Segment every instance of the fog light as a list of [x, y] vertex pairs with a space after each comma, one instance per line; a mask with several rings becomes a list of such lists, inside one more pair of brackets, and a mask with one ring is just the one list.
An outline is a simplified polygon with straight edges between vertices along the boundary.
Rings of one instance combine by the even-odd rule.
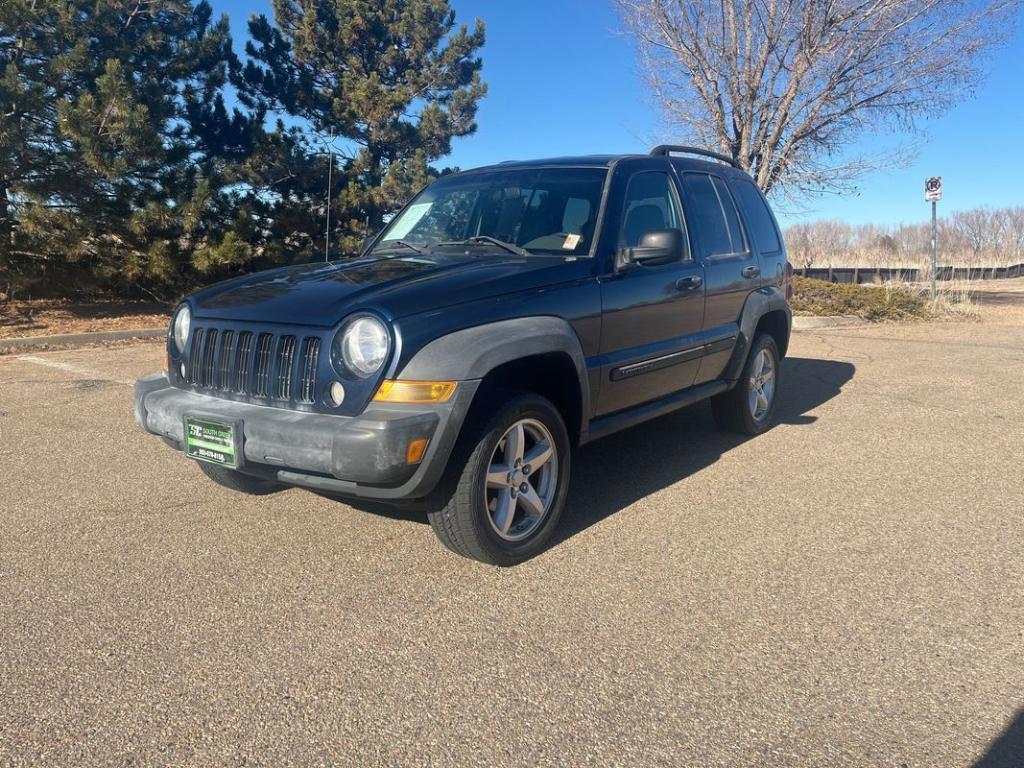
[[410, 442], [407, 448], [406, 459], [408, 465], [416, 464], [421, 461], [425, 453], [428, 443], [427, 438], [420, 438]]
[[402, 381], [384, 380], [373, 399], [379, 402], [404, 403], [422, 403], [445, 402], [449, 400], [456, 388], [457, 382]]
[[345, 397], [345, 390], [343, 385], [340, 381], [336, 381], [331, 384], [330, 391], [330, 397], [332, 402], [335, 407], [342, 405]]

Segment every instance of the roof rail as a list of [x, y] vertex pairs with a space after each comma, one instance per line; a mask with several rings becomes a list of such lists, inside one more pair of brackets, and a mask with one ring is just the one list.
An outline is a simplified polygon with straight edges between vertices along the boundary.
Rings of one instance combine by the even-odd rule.
[[740, 167], [736, 161], [722, 154], [707, 150], [693, 147], [678, 145], [660, 145], [651, 150], [650, 155], [655, 156], [667, 156], [673, 153], [686, 154], [691, 154], [711, 158], [725, 163], [735, 168], [740, 169]]

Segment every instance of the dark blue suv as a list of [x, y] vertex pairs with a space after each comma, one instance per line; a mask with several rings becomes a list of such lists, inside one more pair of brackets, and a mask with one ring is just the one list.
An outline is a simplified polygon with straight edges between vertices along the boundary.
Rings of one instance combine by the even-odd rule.
[[355, 258], [277, 269], [229, 280], [188, 296], [176, 311], [167, 340], [167, 370], [136, 383], [135, 414], [140, 426], [196, 460], [210, 479], [241, 492], [259, 495], [293, 485], [350, 497], [425, 503], [432, 526], [445, 545], [460, 554], [503, 566], [518, 563], [544, 548], [563, 514], [575, 447], [708, 397], [722, 427], [757, 435], [771, 424], [791, 324], [789, 267], [777, 223], [755, 183], [725, 157], [685, 147], [660, 147], [645, 156], [592, 156], [508, 163], [441, 177], [416, 196]]

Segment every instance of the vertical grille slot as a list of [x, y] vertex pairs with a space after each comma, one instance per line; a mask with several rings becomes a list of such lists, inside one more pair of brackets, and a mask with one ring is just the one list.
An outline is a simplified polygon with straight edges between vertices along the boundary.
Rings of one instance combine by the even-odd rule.
[[203, 348], [202, 363], [200, 376], [201, 380], [199, 386], [206, 387], [214, 386], [214, 368], [216, 348], [218, 333], [217, 329], [208, 329]]
[[218, 389], [229, 389], [231, 385], [230, 378], [232, 359], [232, 349], [234, 338], [234, 331], [224, 331], [221, 338], [220, 352], [218, 358], [218, 372], [217, 379], [215, 384]]
[[199, 370], [203, 336], [204, 332], [202, 328], [193, 329], [186, 373], [186, 380], [192, 384], [197, 384]]
[[258, 335], [254, 365], [254, 378], [253, 395], [265, 398], [269, 397], [269, 381], [271, 357], [273, 338], [271, 334], [265, 333]]
[[308, 337], [304, 339], [300, 360], [299, 401], [306, 403], [314, 402], [316, 377], [320, 345], [320, 338]]
[[247, 394], [248, 390], [250, 367], [250, 363], [253, 345], [252, 340], [253, 335], [251, 331], [240, 332], [237, 347], [235, 369], [235, 378], [233, 384], [234, 391], [241, 394]]
[[288, 335], [279, 338], [277, 347], [276, 364], [276, 390], [275, 395], [278, 399], [289, 400], [291, 396], [293, 373], [294, 355], [296, 340], [296, 336]]

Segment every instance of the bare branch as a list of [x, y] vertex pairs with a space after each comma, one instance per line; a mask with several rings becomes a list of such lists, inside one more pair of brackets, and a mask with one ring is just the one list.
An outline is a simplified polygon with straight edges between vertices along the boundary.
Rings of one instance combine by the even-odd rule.
[[776, 190], [795, 195], [843, 190], [872, 169], [892, 163], [891, 153], [846, 159], [845, 150], [867, 133], [911, 131], [922, 117], [938, 115], [970, 94], [981, 78], [988, 54], [1011, 35], [1022, 0], [987, 0], [969, 3], [955, 0], [616, 0], [627, 26], [639, 44], [642, 66], [670, 129], [686, 139], [726, 152], [748, 171], [766, 192]]

